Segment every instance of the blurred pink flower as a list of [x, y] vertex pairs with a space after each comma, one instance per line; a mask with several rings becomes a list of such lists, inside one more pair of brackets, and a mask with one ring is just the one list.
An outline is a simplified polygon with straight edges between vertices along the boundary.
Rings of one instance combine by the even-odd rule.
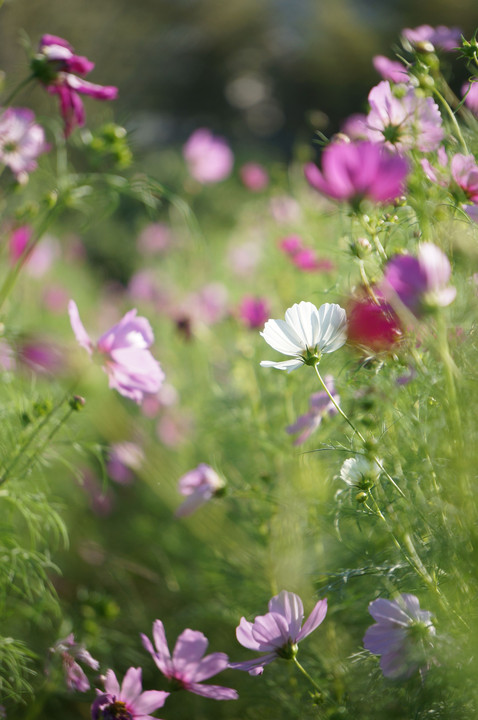
[[279, 241], [279, 247], [290, 259], [293, 264], [300, 269], [306, 272], [330, 271], [334, 266], [332, 262], [328, 260], [318, 258], [315, 250], [304, 246], [301, 236], [295, 235], [290, 235]]
[[15, 229], [11, 234], [9, 240], [9, 248], [10, 264], [16, 264], [21, 258], [24, 263], [25, 272], [32, 277], [41, 277], [48, 271], [59, 254], [59, 249], [57, 239], [47, 235], [26, 254], [25, 254], [33, 234], [33, 228], [29, 225], [24, 225]]
[[220, 651], [204, 656], [208, 645], [208, 640], [201, 632], [185, 629], [178, 638], [172, 656], [170, 654], [163, 624], [159, 619], [153, 623], [153, 637], [156, 649], [146, 635], [141, 635], [143, 646], [152, 656], [154, 661], [162, 674], [173, 683], [173, 687], [186, 690], [193, 693], [216, 700], [232, 700], [238, 697], [237, 691], [231, 688], [220, 686], [203, 684], [203, 681], [226, 669], [229, 661], [228, 656]]
[[224, 488], [225, 483], [211, 467], [205, 463], [201, 463], [198, 467], [183, 475], [178, 482], [178, 491], [187, 498], [176, 511], [176, 517], [184, 517], [193, 513], [196, 509], [210, 500], [215, 495]]
[[230, 246], [228, 253], [227, 259], [230, 270], [239, 276], [249, 277], [254, 271], [260, 261], [262, 255], [261, 238], [254, 240], [248, 240], [239, 244], [234, 244]]
[[168, 447], [175, 448], [185, 443], [193, 429], [194, 425], [192, 417], [185, 412], [176, 410], [165, 413], [159, 420], [156, 427], [156, 433], [159, 440]]
[[272, 216], [275, 221], [280, 224], [289, 224], [299, 221], [301, 217], [301, 209], [299, 204], [293, 197], [285, 196], [277, 196], [270, 199], [269, 208]]
[[[440, 26], [434, 27], [424, 24], [413, 29], [407, 28], [402, 30], [403, 37], [412, 45], [419, 49], [432, 50], [436, 48], [447, 51], [451, 51], [458, 48], [461, 43], [461, 29], [457, 27], [450, 28], [445, 26]], [[431, 45], [431, 48], [427, 47], [427, 43]]]
[[462, 87], [461, 91], [463, 96], [467, 95], [466, 96], [465, 101], [465, 105], [470, 109], [472, 113], [478, 116], [478, 82], [476, 79], [470, 86], [470, 83], [465, 83]]
[[8, 108], [4, 111], [0, 111], [0, 162], [9, 167], [19, 183], [24, 184], [28, 179], [28, 174], [37, 168], [36, 158], [49, 149], [45, 141], [44, 129], [35, 122], [35, 114], [28, 108]]
[[382, 292], [392, 305], [396, 297], [407, 308], [419, 317], [426, 310], [449, 305], [456, 298], [456, 288], [447, 285], [451, 274], [451, 268], [448, 258], [438, 247], [431, 243], [424, 243], [419, 246], [417, 258], [408, 254], [398, 255], [391, 259], [385, 268]]
[[347, 309], [348, 321], [348, 340], [350, 344], [374, 353], [385, 352], [392, 349], [402, 336], [402, 330], [400, 321], [390, 304], [386, 301], [376, 287], [373, 292], [377, 298], [378, 302], [373, 301], [368, 295], [360, 298], [356, 298], [351, 301]]
[[142, 449], [138, 444], [131, 442], [122, 442], [113, 444], [110, 448], [107, 466], [107, 471], [110, 478], [120, 484], [127, 485], [131, 483], [134, 479], [135, 472], [139, 470], [144, 460], [144, 453]]
[[476, 205], [464, 205], [463, 208], [472, 221], [478, 223], [478, 206]]
[[335, 142], [327, 146], [322, 155], [322, 173], [313, 162], [306, 165], [305, 174], [309, 184], [321, 193], [337, 200], [357, 202], [365, 197], [378, 203], [391, 201], [403, 193], [406, 176], [409, 168], [408, 163], [404, 158], [388, 153], [380, 144], [363, 141], [357, 142]]
[[67, 308], [69, 296], [68, 290], [59, 285], [50, 285], [43, 291], [43, 302], [45, 306], [50, 312], [58, 314], [63, 314]]
[[145, 396], [142, 402], [141, 409], [144, 416], [148, 418], [155, 418], [161, 408], [170, 407], [178, 402], [178, 394], [175, 388], [171, 385], [165, 382], [156, 394], [150, 394]]
[[151, 255], [164, 252], [170, 248], [173, 242], [173, 236], [169, 227], [164, 223], [151, 223], [142, 230], [137, 239], [137, 244], [139, 251], [146, 255]]
[[190, 174], [194, 179], [203, 184], [215, 183], [223, 180], [229, 176], [232, 170], [234, 159], [233, 154], [225, 139], [221, 137], [214, 136], [211, 131], [202, 127], [194, 132], [183, 147], [183, 154], [188, 166]]
[[343, 123], [340, 129], [340, 132], [345, 135], [353, 141], [364, 140], [368, 139], [367, 115], [363, 113], [356, 113], [349, 116]]
[[50, 654], [59, 654], [61, 658], [65, 675], [66, 682], [69, 689], [81, 692], [86, 692], [90, 687], [89, 681], [85, 673], [77, 661], [79, 661], [96, 671], [99, 669], [99, 664], [83, 646], [75, 642], [74, 634], [70, 633], [67, 637], [56, 642], [54, 646], [50, 649]]
[[150, 325], [146, 318], [136, 316], [137, 310], [131, 310], [115, 325], [100, 337], [96, 345], [93, 344], [80, 319], [78, 309], [74, 301], [70, 300], [68, 307], [70, 317], [70, 321], [78, 343], [92, 356], [94, 352], [98, 352], [102, 360], [103, 367], [109, 378], [109, 387], [115, 389], [123, 396], [131, 399], [139, 404], [142, 400], [145, 393], [157, 393], [165, 377], [160, 365], [153, 357], [148, 349], [154, 341], [152, 330]]
[[152, 690], [142, 692], [142, 668], [129, 667], [125, 675], [121, 687], [113, 670], [109, 669], [106, 674], [105, 685], [105, 693], [100, 693], [92, 704], [91, 711], [92, 720], [150, 720], [156, 720], [150, 713], [163, 706], [170, 692]]
[[[286, 433], [291, 434], [300, 433], [293, 443], [294, 447], [303, 444], [320, 425], [323, 419], [327, 415], [332, 416], [338, 413], [336, 408], [325, 391], [322, 390], [311, 395], [309, 399], [309, 412], [298, 417], [296, 422], [286, 428]], [[335, 389], [334, 381], [332, 375], [326, 375], [324, 379], [326, 385], [330, 393], [338, 405], [341, 399]]]
[[400, 62], [391, 60], [383, 55], [378, 55], [373, 57], [373, 65], [375, 69], [382, 77], [385, 80], [391, 81], [395, 83], [408, 83], [410, 79], [406, 67]]
[[370, 111], [367, 117], [368, 137], [372, 142], [383, 143], [391, 150], [403, 151], [415, 149], [425, 152], [436, 150], [444, 138], [444, 132], [441, 115], [437, 104], [429, 97], [422, 97], [417, 95], [414, 88], [410, 88], [403, 97], [398, 98], [393, 95], [389, 82], [382, 81], [370, 91], [368, 98], [370, 106]]
[[49, 93], [58, 95], [60, 102], [60, 109], [65, 125], [65, 137], [69, 136], [73, 129], [77, 126], [83, 126], [85, 122], [85, 113], [80, 94], [86, 95], [101, 100], [112, 100], [117, 97], [118, 89], [112, 86], [102, 86], [89, 82], [78, 76], [85, 76], [94, 68], [94, 64], [85, 57], [74, 55], [72, 46], [65, 40], [56, 36], [45, 34], [40, 40], [38, 53], [33, 58], [31, 64], [33, 73], [46, 88]]
[[453, 178], [456, 183], [464, 192], [467, 198], [474, 203], [478, 203], [478, 165], [473, 155], [468, 155], [456, 154], [452, 157], [451, 164], [451, 173]]
[[268, 319], [270, 310], [267, 299], [248, 295], [243, 297], [238, 309], [239, 318], [240, 318], [244, 325], [250, 329], [262, 328], [266, 320]]
[[252, 623], [242, 618], [236, 630], [236, 635], [240, 644], [249, 649], [267, 654], [250, 661], [230, 663], [229, 668], [248, 671], [252, 675], [263, 674], [264, 666], [279, 658], [291, 660], [297, 655], [297, 644], [315, 630], [323, 621], [327, 612], [327, 599], [319, 600], [303, 626], [304, 612], [302, 601], [299, 596], [291, 592], [283, 590], [269, 601], [268, 607], [269, 612], [262, 616], [257, 616]]
[[60, 375], [65, 371], [66, 366], [64, 353], [60, 347], [46, 337], [36, 336], [29, 336], [20, 340], [18, 344], [18, 358], [21, 363], [38, 374], [51, 373], [49, 374]]
[[100, 517], [106, 517], [110, 515], [113, 509], [114, 503], [114, 497], [110, 490], [101, 483], [93, 472], [89, 468], [85, 468], [82, 472], [78, 480], [80, 486], [86, 495], [88, 500], [91, 511], [96, 515]]
[[269, 181], [269, 177], [267, 172], [263, 166], [257, 163], [250, 162], [243, 165], [240, 169], [239, 173], [242, 181], [246, 188], [247, 188], [253, 192], [259, 192], [267, 187]]

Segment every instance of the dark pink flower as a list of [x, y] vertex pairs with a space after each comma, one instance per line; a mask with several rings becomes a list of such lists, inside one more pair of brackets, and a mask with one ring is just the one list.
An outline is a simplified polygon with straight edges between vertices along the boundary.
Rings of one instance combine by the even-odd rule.
[[269, 177], [267, 172], [263, 166], [257, 163], [251, 163], [247, 163], [242, 166], [239, 171], [240, 177], [245, 187], [254, 192], [259, 192], [267, 187], [269, 181]]
[[312, 162], [305, 166], [305, 174], [310, 185], [320, 192], [332, 198], [343, 201], [357, 202], [364, 198], [380, 203], [391, 201], [403, 193], [406, 176], [409, 170], [407, 160], [397, 155], [391, 155], [379, 143], [365, 142], [338, 142], [328, 145], [322, 156], [322, 172]]
[[24, 184], [28, 179], [28, 174], [37, 168], [37, 157], [49, 149], [45, 141], [44, 129], [35, 122], [35, 114], [27, 108], [8, 108], [0, 114], [0, 162], [9, 167], [19, 183]]
[[348, 340], [351, 345], [373, 351], [374, 353], [388, 351], [399, 341], [402, 336], [401, 322], [391, 306], [375, 288], [375, 294], [377, 298], [377, 302], [367, 296], [355, 299], [348, 305], [347, 312], [349, 324], [348, 329]]
[[207, 502], [224, 488], [225, 483], [211, 467], [205, 463], [201, 463], [198, 467], [183, 475], [178, 482], [178, 491], [187, 498], [176, 511], [176, 517], [184, 517], [190, 515], [199, 507]]
[[391, 81], [395, 83], [408, 83], [410, 79], [406, 67], [400, 62], [391, 60], [383, 55], [378, 55], [373, 57], [373, 64], [376, 71], [381, 75], [384, 80]]
[[215, 136], [207, 128], [201, 128], [194, 132], [183, 147], [183, 154], [188, 166], [191, 175], [194, 179], [203, 184], [215, 183], [223, 180], [229, 176], [232, 170], [234, 159], [232, 151], [224, 138]]
[[203, 681], [228, 668], [229, 659], [225, 653], [217, 652], [204, 656], [208, 646], [208, 640], [201, 632], [185, 629], [178, 638], [171, 658], [163, 624], [159, 619], [153, 623], [153, 636], [155, 649], [147, 636], [143, 634], [141, 636], [144, 647], [152, 656], [154, 661], [162, 674], [171, 681], [173, 690], [183, 689], [202, 696], [217, 700], [232, 700], [238, 697], [237, 691], [231, 688], [220, 686], [203, 684]]
[[70, 690], [75, 690], [81, 692], [89, 691], [90, 683], [85, 673], [77, 661], [81, 662], [94, 670], [99, 670], [99, 664], [83, 646], [75, 642], [74, 634], [70, 633], [66, 638], [58, 641], [49, 651], [53, 654], [59, 654], [62, 660], [67, 685]]
[[68, 308], [72, 327], [78, 342], [91, 356], [96, 351], [102, 359], [103, 368], [108, 375], [110, 388], [116, 389], [120, 394], [133, 400], [139, 404], [142, 400], [145, 393], [157, 393], [165, 377], [159, 364], [150, 353], [149, 348], [154, 341], [152, 330], [148, 320], [143, 317], [137, 317], [137, 310], [131, 310], [115, 325], [100, 337], [96, 345], [93, 344], [80, 319], [78, 309], [74, 301], [70, 300]]
[[398, 255], [390, 260], [385, 269], [382, 291], [385, 297], [393, 304], [396, 299], [413, 313], [418, 316], [428, 309], [449, 305], [456, 298], [456, 288], [447, 285], [451, 274], [451, 268], [448, 258], [438, 247], [431, 243], [422, 243], [419, 248], [417, 258], [408, 254]]
[[461, 29], [457, 27], [450, 28], [445, 26], [440, 26], [434, 27], [424, 24], [413, 29], [406, 28], [401, 31], [403, 36], [412, 46], [432, 52], [435, 47], [446, 51], [451, 51], [458, 48], [461, 43]]
[[229, 667], [247, 671], [252, 675], [262, 674], [265, 666], [278, 658], [293, 659], [297, 653], [297, 644], [315, 630], [323, 621], [327, 612], [327, 600], [323, 599], [317, 603], [303, 626], [304, 612], [302, 601], [298, 595], [283, 590], [269, 601], [268, 607], [269, 612], [263, 616], [257, 616], [252, 624], [243, 617], [236, 631], [237, 638], [241, 645], [254, 651], [266, 653], [260, 657], [250, 661], [230, 663]]
[[170, 692], [152, 690], [142, 692], [142, 668], [130, 667], [124, 677], [121, 688], [114, 672], [110, 669], [106, 672], [105, 687], [105, 693], [100, 693], [93, 703], [91, 709], [92, 720], [156, 720], [150, 713], [163, 706]]
[[262, 328], [266, 320], [269, 318], [270, 312], [269, 304], [267, 299], [247, 295], [243, 297], [238, 309], [238, 313], [241, 320], [247, 328], [254, 329]]
[[60, 102], [60, 109], [65, 125], [65, 136], [69, 136], [73, 129], [77, 126], [83, 126], [85, 122], [85, 113], [80, 94], [85, 95], [101, 100], [112, 100], [117, 97], [118, 89], [113, 86], [103, 86], [91, 83], [78, 76], [85, 76], [94, 68], [94, 64], [86, 58], [74, 54], [72, 46], [64, 39], [51, 35], [44, 35], [40, 41], [38, 53], [33, 58], [31, 64], [33, 72], [49, 93], [58, 95]]
[[[326, 415], [333, 416], [338, 412], [336, 408], [325, 391], [322, 390], [313, 394], [309, 398], [309, 411], [297, 418], [296, 422], [286, 428], [286, 433], [291, 434], [300, 433], [293, 442], [294, 447], [303, 444], [320, 425], [323, 419]], [[326, 375], [324, 380], [330, 393], [338, 405], [341, 399], [335, 389], [333, 378], [331, 375]]]

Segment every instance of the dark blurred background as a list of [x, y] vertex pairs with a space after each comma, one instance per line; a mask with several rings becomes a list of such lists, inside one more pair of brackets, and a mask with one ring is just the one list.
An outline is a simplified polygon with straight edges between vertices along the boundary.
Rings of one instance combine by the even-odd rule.
[[[8, 74], [8, 87], [25, 75], [25, 53], [18, 41], [23, 28], [35, 48], [42, 33], [57, 34], [69, 40], [77, 52], [97, 62], [90, 79], [94, 82], [117, 85], [121, 91], [114, 110], [116, 119], [135, 131], [138, 144], [144, 149], [182, 142], [195, 127], [205, 125], [228, 136], [234, 144], [252, 146], [267, 143], [286, 156], [297, 138], [308, 141], [317, 129], [332, 133], [346, 115], [363, 108], [370, 87], [380, 81], [371, 63], [374, 54], [391, 54], [390, 47], [397, 42], [401, 28], [423, 24], [460, 26], [468, 38], [478, 25], [478, 0], [304, 0], [5, 0], [0, 13], [0, 65]], [[54, 100], [37, 88], [33, 97], [39, 111], [48, 113]], [[111, 117], [110, 105], [87, 101], [89, 116]]]

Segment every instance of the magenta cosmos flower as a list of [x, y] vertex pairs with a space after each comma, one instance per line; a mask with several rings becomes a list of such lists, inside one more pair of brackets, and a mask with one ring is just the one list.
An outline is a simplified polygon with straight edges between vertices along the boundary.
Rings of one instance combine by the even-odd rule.
[[417, 258], [407, 254], [397, 256], [391, 259], [386, 266], [382, 290], [385, 297], [393, 304], [397, 296], [401, 303], [417, 316], [421, 315], [426, 310], [449, 305], [456, 297], [456, 288], [447, 285], [452, 271], [448, 258], [438, 247], [431, 243], [422, 243], [419, 248]]
[[113, 86], [101, 86], [82, 79], [94, 68], [94, 63], [83, 57], [74, 54], [72, 46], [64, 39], [53, 35], [45, 34], [40, 40], [38, 53], [32, 58], [31, 65], [33, 73], [46, 88], [49, 93], [58, 95], [60, 102], [60, 109], [65, 125], [65, 136], [69, 136], [73, 129], [77, 126], [83, 126], [85, 122], [85, 111], [80, 95], [86, 95], [101, 100], [112, 100], [117, 97], [118, 89]]
[[107, 670], [105, 684], [105, 692], [98, 695], [91, 707], [91, 714], [92, 720], [156, 720], [150, 713], [163, 706], [170, 693], [168, 692], [154, 690], [142, 692], [142, 668], [130, 667], [124, 677], [121, 688], [115, 674], [112, 670]]
[[260, 657], [250, 661], [231, 663], [230, 668], [247, 671], [252, 675], [262, 674], [265, 665], [269, 664], [278, 658], [293, 659], [297, 653], [297, 644], [315, 630], [323, 621], [327, 612], [327, 600], [323, 599], [317, 603], [303, 626], [304, 612], [302, 601], [299, 596], [291, 592], [283, 590], [269, 601], [267, 614], [256, 617], [252, 623], [242, 618], [236, 630], [236, 636], [241, 645], [255, 651], [266, 653]]
[[18, 182], [24, 184], [28, 179], [28, 174], [37, 168], [37, 157], [48, 150], [48, 146], [45, 141], [44, 129], [35, 122], [35, 114], [27, 108], [7, 108], [0, 116], [0, 162], [9, 167], [15, 176]]
[[[320, 425], [322, 421], [327, 415], [332, 416], [338, 412], [326, 391], [322, 390], [313, 394], [309, 398], [309, 411], [297, 418], [296, 422], [286, 428], [287, 434], [293, 434], [300, 433], [293, 442], [294, 447], [303, 444]], [[330, 393], [338, 405], [340, 402], [340, 398], [335, 389], [333, 377], [327, 374], [324, 379], [326, 385]]]
[[221, 181], [229, 176], [232, 170], [234, 159], [232, 151], [224, 138], [215, 136], [207, 128], [202, 128], [195, 131], [189, 138], [183, 148], [183, 154], [188, 166], [191, 175], [194, 179], [203, 184], [215, 183]]
[[240, 168], [239, 175], [245, 187], [253, 192], [259, 192], [267, 187], [269, 180], [268, 174], [265, 168], [261, 164], [251, 162], [245, 164]]
[[380, 598], [369, 604], [369, 611], [376, 623], [367, 630], [363, 639], [364, 647], [372, 653], [381, 656], [380, 666], [385, 677], [397, 679], [406, 679], [419, 670], [423, 673], [429, 665], [429, 656], [432, 640], [436, 632], [431, 620], [432, 612], [421, 610], [418, 598], [411, 594], [403, 594], [393, 601]]
[[208, 646], [208, 640], [201, 632], [185, 629], [177, 639], [172, 658], [169, 650], [163, 624], [159, 619], [153, 623], [153, 637], [156, 648], [155, 650], [148, 637], [143, 634], [141, 636], [144, 647], [152, 656], [155, 663], [163, 675], [171, 681], [173, 689], [177, 690], [184, 689], [196, 694], [216, 700], [233, 700], [238, 698], [237, 690], [221, 686], [203, 684], [203, 681], [215, 675], [228, 667], [228, 656], [220, 652], [204, 655]]
[[176, 517], [182, 517], [192, 514], [199, 507], [207, 502], [224, 488], [225, 483], [211, 467], [205, 463], [201, 463], [198, 467], [190, 471], [181, 477], [178, 483], [178, 491], [187, 498], [176, 511]]
[[138, 403], [142, 401], [145, 393], [157, 393], [165, 377], [160, 365], [153, 357], [148, 349], [154, 341], [152, 330], [148, 320], [143, 317], [136, 317], [137, 310], [131, 310], [115, 325], [100, 337], [96, 345], [93, 344], [80, 319], [76, 303], [71, 299], [68, 306], [71, 324], [78, 343], [91, 355], [98, 353], [101, 359], [103, 367], [109, 378], [109, 387], [115, 389], [122, 395], [133, 400]]
[[238, 315], [243, 324], [250, 329], [257, 329], [262, 327], [269, 316], [269, 304], [268, 299], [246, 295], [242, 299], [238, 309]]
[[377, 143], [363, 141], [359, 142], [335, 142], [327, 146], [322, 157], [322, 172], [311, 162], [305, 166], [305, 175], [310, 185], [321, 193], [337, 200], [358, 203], [362, 198], [367, 198], [377, 203], [389, 202], [403, 193], [405, 180], [409, 168], [407, 161], [403, 158], [389, 153]]

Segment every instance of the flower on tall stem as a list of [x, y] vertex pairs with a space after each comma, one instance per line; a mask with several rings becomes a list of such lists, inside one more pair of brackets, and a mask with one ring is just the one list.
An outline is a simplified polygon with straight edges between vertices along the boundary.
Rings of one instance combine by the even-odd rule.
[[350, 142], [337, 141], [328, 145], [322, 156], [322, 172], [312, 163], [305, 165], [305, 176], [310, 185], [319, 192], [339, 201], [347, 201], [356, 206], [364, 197], [376, 203], [384, 203], [392, 201], [404, 192], [405, 181], [409, 168], [406, 158], [388, 153], [379, 143], [366, 141]]
[[236, 636], [240, 644], [251, 650], [264, 653], [261, 657], [247, 661], [230, 663], [230, 668], [247, 671], [252, 675], [262, 674], [265, 666], [279, 658], [290, 660], [295, 659], [298, 649], [297, 644], [314, 631], [323, 621], [327, 612], [327, 599], [319, 600], [303, 625], [304, 615], [303, 605], [299, 596], [294, 593], [283, 590], [269, 601], [268, 606], [269, 612], [262, 616], [257, 616], [252, 623], [242, 617], [239, 625], [236, 630]]
[[64, 39], [54, 35], [46, 34], [40, 40], [38, 52], [31, 60], [31, 67], [33, 75], [43, 84], [49, 93], [58, 95], [60, 103], [60, 111], [64, 121], [64, 133], [67, 138], [76, 126], [83, 126], [85, 122], [85, 111], [80, 95], [86, 95], [101, 100], [112, 100], [117, 97], [118, 89], [113, 86], [101, 86], [82, 79], [94, 68], [94, 63], [82, 56], [75, 55], [72, 46]]
[[381, 656], [380, 666], [385, 677], [396, 679], [407, 679], [420, 670], [422, 677], [430, 664], [430, 652], [436, 631], [431, 621], [432, 613], [420, 609], [419, 600], [414, 594], [403, 594], [393, 601], [379, 598], [369, 604], [369, 611], [376, 623], [367, 630], [363, 639], [364, 647], [372, 653]]
[[302, 301], [288, 309], [285, 314], [285, 320], [277, 319], [271, 319], [266, 322], [263, 330], [260, 334], [272, 348], [285, 355], [292, 356], [291, 360], [278, 362], [272, 361], [263, 361], [259, 364], [263, 367], [272, 367], [290, 372], [305, 364], [315, 366], [320, 360], [322, 354], [330, 353], [340, 348], [346, 342], [347, 322], [345, 310], [337, 304], [326, 303], [319, 308], [309, 302]]
[[25, 184], [28, 180], [29, 173], [36, 169], [38, 156], [50, 149], [45, 141], [45, 136], [43, 128], [35, 122], [35, 115], [29, 108], [8, 108], [0, 114], [0, 162], [9, 167], [19, 184]]
[[113, 670], [109, 669], [106, 674], [105, 685], [105, 693], [100, 693], [94, 701], [91, 708], [91, 714], [92, 720], [156, 720], [150, 713], [163, 706], [170, 692], [152, 690], [142, 692], [142, 668], [129, 667], [120, 686]]
[[[338, 412], [336, 407], [325, 390], [320, 391], [312, 394], [309, 399], [309, 411], [297, 418], [296, 422], [286, 428], [286, 433], [291, 434], [300, 433], [293, 442], [294, 446], [303, 444], [320, 425], [326, 416], [333, 416]], [[337, 404], [340, 404], [340, 398], [335, 389], [333, 377], [330, 375], [326, 375], [324, 381], [330, 393]]]
[[71, 324], [78, 343], [92, 356], [95, 352], [99, 354], [104, 370], [108, 375], [110, 388], [116, 389], [123, 396], [131, 399], [139, 404], [143, 399], [144, 394], [151, 393], [157, 393], [165, 377], [160, 365], [153, 357], [149, 350], [154, 340], [151, 326], [146, 318], [137, 316], [137, 310], [130, 310], [120, 321], [101, 336], [96, 345], [92, 342], [81, 321], [76, 303], [71, 299], [68, 307]]
[[171, 687], [174, 691], [183, 689], [202, 696], [217, 700], [233, 700], [238, 698], [237, 691], [231, 688], [213, 685], [207, 685], [202, 682], [228, 668], [229, 660], [226, 654], [219, 652], [204, 655], [208, 646], [208, 640], [201, 632], [185, 629], [178, 638], [171, 658], [163, 624], [159, 619], [153, 623], [153, 637], [155, 648], [146, 635], [141, 635], [144, 648], [152, 655], [153, 659], [161, 673], [171, 682]]

